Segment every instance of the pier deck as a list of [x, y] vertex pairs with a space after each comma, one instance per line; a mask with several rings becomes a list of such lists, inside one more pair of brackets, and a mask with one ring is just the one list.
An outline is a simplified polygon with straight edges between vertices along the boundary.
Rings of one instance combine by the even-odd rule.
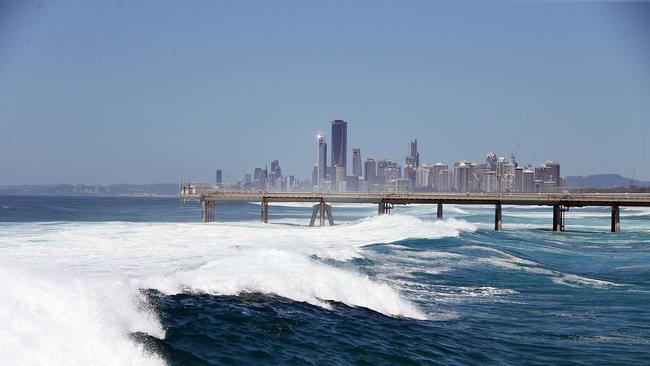
[[320, 224], [324, 225], [324, 216], [328, 215], [328, 222], [333, 223], [331, 208], [327, 203], [367, 203], [378, 204], [378, 214], [388, 214], [394, 205], [417, 204], [437, 204], [437, 219], [442, 219], [442, 205], [447, 204], [495, 205], [495, 230], [501, 230], [501, 221], [502, 205], [549, 206], [553, 208], [553, 231], [560, 231], [564, 230], [564, 212], [571, 207], [602, 206], [612, 207], [611, 227], [613, 232], [620, 231], [620, 206], [650, 207], [650, 194], [628, 193], [443, 193], [421, 192], [347, 192], [343, 193], [295, 192], [278, 192], [220, 189], [203, 184], [181, 182], [179, 198], [184, 202], [189, 201], [199, 202], [202, 206], [202, 221], [206, 222], [213, 221], [213, 211], [216, 204], [222, 202], [261, 202], [261, 222], [268, 222], [268, 202], [315, 202], [311, 223], [313, 226], [316, 215], [320, 213]]

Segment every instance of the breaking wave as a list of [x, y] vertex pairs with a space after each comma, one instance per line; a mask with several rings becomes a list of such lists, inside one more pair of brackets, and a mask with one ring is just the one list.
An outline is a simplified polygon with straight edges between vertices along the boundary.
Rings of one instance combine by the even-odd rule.
[[64, 363], [69, 364], [122, 364], [157, 365], [165, 362], [130, 339], [130, 333], [141, 332], [161, 339], [166, 335], [156, 316], [148, 307], [139, 289], [152, 288], [167, 294], [198, 292], [219, 295], [234, 295], [247, 292], [269, 293], [330, 309], [329, 300], [357, 307], [364, 307], [390, 316], [426, 319], [427, 315], [388, 283], [371, 278], [336, 263], [363, 256], [366, 244], [390, 243], [409, 238], [439, 238], [476, 230], [474, 225], [457, 220], [429, 221], [406, 215], [393, 215], [367, 218], [332, 227], [316, 228], [241, 222], [204, 224], [102, 222], [23, 223], [0, 224], [0, 287], [0, 354], [18, 364]]
[[255, 292], [273, 294], [323, 307], [329, 308], [327, 301], [336, 301], [352, 306], [361, 306], [392, 316], [398, 316], [426, 320], [426, 316], [411, 303], [401, 298], [398, 292], [386, 284], [373, 281], [368, 276], [327, 265], [298, 254], [280, 250], [261, 250], [242, 253], [238, 256], [213, 260], [197, 268], [180, 271], [164, 278], [154, 280], [147, 287], [155, 288], [166, 294], [176, 294], [182, 292], [198, 292], [216, 295], [236, 295], [248, 292]]
[[142, 346], [131, 341], [129, 334], [136, 332], [146, 333], [158, 338], [163, 338], [165, 333], [155, 315], [148, 310], [137, 289], [124, 282], [62, 278], [51, 276], [37, 276], [30, 272], [2, 268], [0, 272], [0, 325], [0, 353], [5, 361], [10, 361], [12, 365], [46, 365], [55, 364], [78, 365], [124, 365], [165, 365], [164, 361], [158, 356], [147, 352]]

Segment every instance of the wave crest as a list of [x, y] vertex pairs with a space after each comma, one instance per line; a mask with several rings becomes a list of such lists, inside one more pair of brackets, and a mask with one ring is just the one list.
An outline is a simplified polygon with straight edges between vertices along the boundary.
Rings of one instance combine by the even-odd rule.
[[260, 251], [244, 251], [240, 255], [211, 261], [197, 268], [178, 272], [147, 284], [148, 287], [154, 288], [166, 294], [174, 294], [186, 291], [193, 291], [219, 295], [236, 295], [249, 292], [271, 293], [297, 301], [301, 301], [330, 309], [327, 301], [336, 301], [351, 306], [365, 307], [387, 315], [420, 319], [426, 319], [426, 315], [418, 310], [416, 306], [400, 297], [399, 293], [386, 284], [373, 281], [368, 276], [324, 264], [299, 254], [277, 250], [262, 250]]

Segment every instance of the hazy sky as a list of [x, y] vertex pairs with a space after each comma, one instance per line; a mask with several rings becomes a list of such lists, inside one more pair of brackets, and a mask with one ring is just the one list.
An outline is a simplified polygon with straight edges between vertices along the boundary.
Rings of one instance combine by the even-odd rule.
[[563, 176], [610, 172], [650, 180], [650, 3], [561, 3], [394, 1], [16, 1], [0, 0], [0, 184], [57, 183], [177, 182], [179, 176], [212, 181], [216, 167], [224, 170], [225, 179], [234, 180], [254, 167], [279, 158], [284, 173], [309, 178], [316, 159], [316, 133], [329, 134], [331, 119], [348, 120], [348, 148], [361, 147], [362, 158], [389, 158], [403, 164], [410, 138], [418, 138], [422, 162], [483, 161], [487, 151], [508, 157], [519, 143], [518, 162], [525, 164], [551, 159], [561, 161]]

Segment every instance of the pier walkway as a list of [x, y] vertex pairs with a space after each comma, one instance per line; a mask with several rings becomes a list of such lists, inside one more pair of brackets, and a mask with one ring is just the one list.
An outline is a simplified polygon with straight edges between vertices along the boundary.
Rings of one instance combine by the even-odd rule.
[[329, 192], [325, 193], [313, 192], [273, 192], [265, 191], [220, 189], [199, 183], [189, 182], [181, 182], [179, 196], [183, 202], [194, 201], [201, 204], [202, 212], [202, 222], [214, 222], [214, 211], [216, 204], [224, 202], [259, 202], [261, 206], [261, 222], [268, 223], [268, 202], [314, 202], [310, 225], [315, 226], [317, 217], [321, 227], [327, 221], [331, 226], [334, 222], [332, 208], [328, 203], [370, 203], [378, 205], [378, 215], [389, 214], [395, 205], [418, 204], [430, 204], [437, 205], [437, 219], [443, 219], [443, 204], [495, 205], [495, 230], [502, 230], [502, 205], [548, 206], [552, 208], [552, 227], [554, 231], [564, 231], [564, 213], [572, 207], [601, 206], [611, 207], [611, 232], [620, 232], [620, 206], [650, 207], [650, 194], [630, 193], [444, 193], [422, 192]]

